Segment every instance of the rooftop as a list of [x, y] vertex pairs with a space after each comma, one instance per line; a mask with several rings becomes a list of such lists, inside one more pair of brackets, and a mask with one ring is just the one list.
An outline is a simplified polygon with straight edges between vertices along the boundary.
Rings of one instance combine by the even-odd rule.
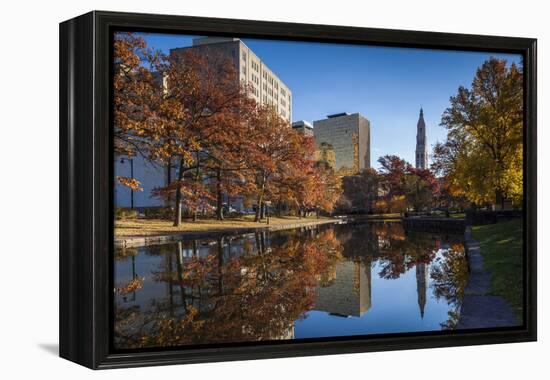
[[212, 37], [208, 36], [206, 37], [201, 37], [193, 38], [192, 42], [192, 46], [196, 46], [210, 44], [228, 42], [239, 41], [240, 39], [239, 38], [219, 37]]
[[344, 116], [348, 116], [351, 114], [347, 112], [342, 112], [340, 113], [339, 113], [327, 115], [327, 118], [334, 118]]
[[292, 127], [295, 128], [304, 127], [309, 129], [313, 129], [313, 128], [312, 124], [304, 120], [300, 120], [292, 123]]

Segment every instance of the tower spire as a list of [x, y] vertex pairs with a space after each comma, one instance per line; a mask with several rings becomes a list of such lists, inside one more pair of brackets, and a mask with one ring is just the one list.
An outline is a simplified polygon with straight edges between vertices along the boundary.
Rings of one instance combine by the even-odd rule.
[[415, 163], [416, 168], [422, 169], [426, 169], [428, 166], [428, 161], [426, 131], [426, 127], [423, 114], [423, 109], [421, 105], [419, 117], [417, 124], [416, 146], [415, 157]]

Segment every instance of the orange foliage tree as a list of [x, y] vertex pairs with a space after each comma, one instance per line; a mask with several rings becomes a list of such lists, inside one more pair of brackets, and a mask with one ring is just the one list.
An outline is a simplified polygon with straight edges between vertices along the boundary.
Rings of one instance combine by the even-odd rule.
[[[150, 143], [155, 137], [162, 122], [158, 116], [158, 112], [162, 98], [162, 91], [149, 68], [161, 59], [159, 54], [147, 48], [144, 38], [136, 37], [130, 33], [116, 33], [114, 41], [113, 111], [114, 115], [114, 147], [115, 157], [122, 156], [133, 157], [139, 154], [145, 159], [149, 159], [149, 149]], [[134, 178], [120, 176], [116, 178], [119, 183], [134, 190], [140, 190], [140, 181]]]
[[164, 197], [175, 193], [174, 202], [175, 209], [174, 226], [180, 225], [182, 216], [182, 206], [192, 210], [196, 219], [199, 210], [210, 206], [209, 200], [215, 199], [206, 184], [205, 178], [207, 174], [207, 161], [220, 160], [232, 149], [237, 142], [227, 137], [239, 127], [239, 114], [244, 112], [247, 105], [245, 88], [239, 84], [237, 71], [234, 64], [229, 60], [221, 56], [210, 54], [202, 54], [190, 49], [181, 54], [173, 54], [158, 66], [158, 70], [165, 78], [165, 93], [162, 104], [162, 115], [165, 121], [161, 132], [152, 147], [152, 154], [161, 161], [170, 163], [175, 160], [176, 175], [170, 183], [155, 190], [155, 194]]

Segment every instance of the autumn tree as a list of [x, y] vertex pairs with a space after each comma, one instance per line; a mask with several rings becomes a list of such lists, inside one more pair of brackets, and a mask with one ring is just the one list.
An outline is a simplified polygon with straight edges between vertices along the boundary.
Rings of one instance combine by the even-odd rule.
[[333, 209], [341, 194], [341, 179], [336, 174], [332, 168], [319, 162], [314, 161], [315, 151], [314, 138], [292, 131], [299, 141], [301, 154], [291, 154], [292, 159], [285, 161], [275, 179], [273, 189], [277, 201], [295, 206], [297, 215], [300, 217], [306, 216], [308, 211], [314, 211], [318, 214], [320, 210], [330, 213]]
[[271, 105], [257, 107], [253, 117], [247, 125], [248, 151], [246, 156], [247, 166], [250, 170], [254, 184], [252, 191], [256, 200], [256, 210], [255, 221], [260, 221], [264, 216], [265, 202], [275, 200], [279, 191], [276, 186], [276, 181], [298, 165], [308, 165], [307, 159], [304, 159], [304, 140], [300, 134], [292, 129], [285, 120], [281, 118]]
[[523, 74], [521, 68], [514, 63], [508, 66], [505, 60], [491, 58], [478, 68], [470, 89], [459, 86], [458, 93], [450, 98], [450, 107], [444, 112], [441, 123], [448, 131], [447, 141], [436, 146], [434, 168], [442, 173], [457, 193], [466, 196], [469, 200], [478, 204], [503, 202], [505, 198], [510, 198], [518, 202], [522, 199], [523, 111]]
[[349, 207], [356, 210], [369, 211], [372, 209], [372, 204], [378, 197], [378, 193], [381, 177], [379, 173], [375, 169], [367, 168], [357, 175], [343, 177], [343, 194], [350, 202]]
[[211, 184], [211, 192], [215, 199], [215, 206], [216, 218], [220, 220], [224, 219], [224, 208], [223, 199], [247, 193], [253, 189], [249, 175], [250, 169], [247, 165], [247, 156], [251, 150], [247, 134], [246, 124], [257, 105], [253, 99], [247, 96], [243, 92], [248, 91], [248, 87], [243, 87], [239, 97], [233, 101], [234, 107], [219, 114], [213, 119], [216, 124], [216, 133], [209, 137], [207, 149], [203, 151], [204, 156], [203, 160], [206, 176], [204, 180]]
[[405, 186], [405, 177], [407, 173], [412, 167], [410, 164], [396, 155], [386, 155], [379, 158], [378, 161], [381, 166], [379, 170], [381, 181], [381, 187], [384, 193], [381, 198], [384, 200], [388, 212], [402, 212], [406, 211]]
[[428, 169], [413, 168], [409, 167], [405, 176], [404, 177], [403, 187], [407, 203], [416, 211], [420, 211], [425, 208], [429, 209], [437, 200], [440, 194], [440, 188], [439, 183], [434, 174]]
[[[152, 68], [160, 59], [160, 54], [147, 47], [145, 40], [130, 33], [116, 33], [114, 38], [113, 83], [114, 149], [115, 157], [130, 157], [141, 156], [144, 160], [152, 161], [149, 152], [150, 143], [154, 138], [163, 122], [159, 117], [158, 112], [162, 99], [162, 88], [152, 72]], [[140, 181], [135, 178], [118, 176], [117, 179], [119, 183], [134, 190], [140, 190]]]
[[397, 195], [403, 195], [404, 191], [403, 187], [403, 183], [406, 172], [410, 169], [411, 165], [400, 157], [395, 155], [386, 155], [379, 158], [378, 162], [380, 165], [380, 172], [383, 182], [383, 186], [386, 191], [388, 200]]
[[166, 120], [161, 132], [154, 141], [152, 153], [157, 159], [168, 163], [175, 161], [176, 175], [171, 182], [155, 191], [155, 195], [164, 196], [175, 193], [175, 209], [174, 226], [180, 226], [182, 216], [182, 205], [193, 212], [195, 221], [200, 208], [210, 207], [210, 201], [215, 199], [206, 182], [206, 162], [215, 158], [219, 160], [223, 154], [221, 148], [227, 140], [226, 131], [238, 126], [236, 114], [244, 112], [242, 105], [247, 92], [240, 84], [235, 66], [229, 59], [213, 54], [205, 54], [189, 49], [181, 53], [173, 53], [157, 68], [166, 80], [165, 93], [162, 105], [162, 116]]
[[315, 170], [317, 178], [315, 182], [318, 190], [317, 194], [316, 203], [317, 211], [322, 210], [330, 214], [334, 211], [334, 209], [343, 193], [342, 182], [342, 178], [331, 168], [324, 165], [316, 165]]

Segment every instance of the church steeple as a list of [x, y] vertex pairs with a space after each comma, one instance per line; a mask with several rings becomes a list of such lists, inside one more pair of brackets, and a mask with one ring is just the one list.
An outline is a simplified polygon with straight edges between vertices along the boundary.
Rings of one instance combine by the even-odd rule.
[[423, 114], [423, 110], [421, 106], [419, 117], [417, 124], [416, 149], [415, 153], [416, 155], [415, 163], [416, 168], [425, 169], [428, 167], [427, 139], [426, 136], [426, 127]]

